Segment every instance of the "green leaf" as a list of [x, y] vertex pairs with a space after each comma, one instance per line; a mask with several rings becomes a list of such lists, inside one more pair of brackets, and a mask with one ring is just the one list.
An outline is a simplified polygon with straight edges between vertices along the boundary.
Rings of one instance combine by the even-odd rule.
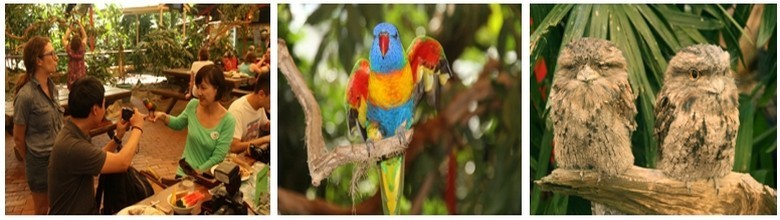
[[755, 145], [763, 141], [768, 138], [772, 137], [776, 137], [776, 131], [777, 127], [772, 127], [766, 130], [762, 133], [755, 137], [754, 136], [753, 145]]
[[776, 72], [777, 64], [776, 60], [770, 68], [772, 71], [767, 75], [769, 75], [768, 79], [763, 81], [764, 82], [766, 83], [765, 88], [761, 97], [758, 101], [757, 103], [760, 105], [765, 105], [776, 97], [776, 89], [777, 83]]
[[[742, 34], [743, 35], [749, 36], [742, 27], [733, 17], [729, 16], [725, 16]], [[729, 14], [727, 10], [722, 7], [721, 5], [717, 5], [717, 6], [723, 13], [727, 15]], [[750, 43], [755, 45], [755, 42], [750, 38], [746, 38]]]
[[642, 17], [637, 8], [629, 5], [624, 5], [623, 8], [625, 14], [633, 26], [635, 31], [641, 36], [647, 46], [647, 50], [642, 50], [650, 53], [643, 53], [644, 57], [651, 57], [650, 63], [645, 60], [654, 70], [652, 72], [656, 81], [656, 85], [661, 85], [663, 78], [662, 74], [663, 74], [667, 66], [666, 60], [663, 56], [659, 45], [650, 28]]
[[608, 39], [607, 36], [609, 29], [613, 25], [610, 25], [610, 9], [609, 5], [594, 5], [592, 11], [591, 20], [590, 25], [588, 31], [589, 31], [588, 36], [601, 39]]
[[670, 27], [656, 15], [656, 14], [649, 6], [645, 5], [634, 5], [639, 12], [646, 20], [650, 25], [650, 26], [671, 49], [673, 51], [679, 51], [682, 47], [676, 38], [674, 33]]
[[345, 6], [347, 13], [347, 30], [349, 39], [351, 39], [346, 42], [353, 42], [359, 45], [362, 45], [364, 37], [363, 35], [367, 29], [361, 25], [359, 21], [361, 13], [355, 6], [351, 5]]
[[750, 171], [751, 165], [751, 157], [753, 149], [753, 127], [756, 107], [750, 98], [744, 95], [740, 95], [740, 105], [739, 109], [740, 117], [740, 125], [737, 139], [734, 166], [733, 171], [745, 173]]
[[754, 178], [759, 182], [763, 183], [766, 182], [767, 177], [769, 173], [769, 170], [763, 169], [759, 170], [755, 170], [750, 172], [750, 175]]
[[366, 19], [366, 25], [370, 26], [371, 25], [375, 24], [384, 19], [384, 12], [383, 7], [385, 6], [378, 4], [367, 4], [365, 5], [360, 5], [361, 10]]
[[668, 21], [671, 25], [689, 28], [693, 28], [701, 30], [718, 30], [724, 27], [724, 25], [721, 21], [692, 14], [681, 12], [679, 10], [675, 10], [672, 6], [666, 7], [662, 6], [657, 8], [660, 13], [664, 14]]
[[773, 153], [771, 152], [776, 151], [777, 146], [777, 142], [773, 143], [770, 147], [768, 147], [765, 152], [767, 154]]
[[654, 126], [653, 104], [655, 99], [655, 92], [648, 81], [641, 55], [634, 45], [638, 45], [637, 39], [628, 21], [625, 11], [620, 5], [615, 5], [613, 12], [611, 30], [611, 39], [623, 52], [628, 62], [629, 74], [629, 80], [632, 85], [633, 92], [638, 95], [639, 101], [638, 110], [639, 118], [643, 123], [638, 123], [639, 127], [637, 130], [646, 132], [644, 142], [646, 148], [645, 155], [648, 167], [654, 167], [657, 147], [653, 138], [653, 131], [652, 126]]
[[356, 60], [355, 57], [355, 44], [354, 44], [350, 42], [346, 42], [346, 43], [339, 44], [338, 53], [339, 51], [339, 59], [341, 63], [342, 67], [346, 71], [350, 71], [349, 68], [352, 67]]
[[[537, 170], [533, 171], [535, 175], [534, 176], [534, 180], [538, 180], [540, 179], [549, 173], [549, 159], [551, 156], [553, 146], [552, 145], [552, 141], [553, 137], [551, 129], [546, 129], [543, 135], [542, 144], [540, 148], [539, 156], [537, 158], [537, 165], [536, 163]], [[542, 212], [539, 208], [541, 197], [541, 190], [537, 187], [533, 187], [531, 207], [532, 212], [538, 214]]]
[[536, 31], [531, 35], [530, 42], [531, 45], [530, 48], [531, 51], [535, 51], [535, 47], [539, 42], [542, 36], [543, 36], [548, 32], [549, 28], [559, 25], [560, 21], [567, 15], [569, 10], [574, 6], [572, 5], [556, 5], [539, 25]]
[[552, 204], [554, 204], [548, 212], [547, 214], [562, 215], [567, 214], [567, 211], [569, 196], [564, 195], [556, 193], [553, 196], [552, 200]]
[[321, 23], [321, 22], [330, 20], [334, 15], [334, 11], [339, 7], [339, 5], [333, 4], [322, 4], [308, 17], [305, 23], [312, 25], [316, 25]]
[[703, 36], [701, 32], [695, 31], [691, 29], [680, 29], [682, 30], [697, 44], [703, 44], [708, 43], [708, 40]]
[[759, 48], [763, 47], [772, 36], [775, 32], [777, 15], [777, 9], [776, 5], [765, 5], [763, 11], [764, 9], [761, 25], [760, 23], [756, 47]]
[[576, 5], [571, 12], [564, 33], [563, 43], [564, 45], [574, 39], [582, 37], [589, 22], [591, 13], [592, 5]]

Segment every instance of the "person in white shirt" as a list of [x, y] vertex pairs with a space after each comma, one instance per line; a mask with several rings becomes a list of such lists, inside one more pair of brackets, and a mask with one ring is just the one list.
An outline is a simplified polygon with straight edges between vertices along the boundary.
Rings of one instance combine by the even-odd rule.
[[195, 75], [201, 68], [208, 65], [213, 65], [214, 63], [213, 62], [209, 60], [209, 52], [207, 47], [204, 47], [199, 50], [198, 57], [200, 59], [192, 63], [191, 68], [191, 77], [189, 85], [190, 91], [189, 91], [184, 95], [189, 99], [191, 95], [197, 98], [197, 97], [193, 91], [197, 91], [195, 83], [194, 84]]
[[270, 74], [264, 73], [258, 76], [253, 92], [242, 97], [234, 101], [230, 106], [228, 110], [234, 117], [236, 121], [233, 138], [230, 151], [236, 153], [247, 151], [251, 145], [267, 148], [265, 144], [270, 142], [270, 135], [261, 136], [261, 131], [270, 131], [270, 121], [266, 115], [266, 111], [270, 111]]

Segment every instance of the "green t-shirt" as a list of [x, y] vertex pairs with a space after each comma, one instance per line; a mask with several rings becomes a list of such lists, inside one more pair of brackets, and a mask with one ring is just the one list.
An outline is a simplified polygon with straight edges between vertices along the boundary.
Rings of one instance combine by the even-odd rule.
[[[210, 129], [204, 128], [197, 119], [196, 114], [196, 110], [199, 103], [199, 99], [192, 99], [187, 105], [184, 111], [178, 116], [174, 117], [170, 117], [168, 127], [178, 131], [187, 128], [188, 132], [184, 150], [182, 157], [195, 169], [201, 171], [205, 171], [224, 160], [229, 150], [233, 139], [233, 135], [235, 127], [235, 119], [229, 112], [221, 119], [218, 125]], [[177, 175], [185, 176], [180, 166], [177, 170]]]

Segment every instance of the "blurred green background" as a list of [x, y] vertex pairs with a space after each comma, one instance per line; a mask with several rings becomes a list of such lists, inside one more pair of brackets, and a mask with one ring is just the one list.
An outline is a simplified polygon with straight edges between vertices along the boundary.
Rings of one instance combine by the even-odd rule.
[[[324, 136], [329, 147], [362, 142], [347, 139], [345, 88], [352, 67], [358, 58], [367, 57], [372, 37], [371, 31], [378, 22], [390, 22], [398, 27], [404, 48], [418, 35], [428, 35], [441, 42], [455, 74], [442, 91], [442, 109], [452, 99], [470, 88], [481, 78], [489, 83], [488, 88], [494, 95], [459, 108], [468, 108], [469, 113], [451, 126], [442, 126], [434, 123], [438, 117], [437, 110], [425, 104], [417, 109], [415, 117], [417, 132], [441, 132], [442, 138], [424, 141], [424, 146], [408, 148], [402, 207], [402, 214], [520, 214], [521, 201], [520, 144], [520, 43], [521, 27], [520, 5], [278, 5], [279, 38], [286, 40], [291, 54], [318, 102], [322, 111]], [[295, 197], [304, 197], [306, 202], [319, 201], [340, 207], [350, 213], [353, 205], [358, 209], [373, 196], [378, 194], [378, 176], [375, 170], [370, 170], [365, 179], [358, 183], [358, 195], [353, 199], [348, 192], [354, 166], [344, 166], [334, 171], [318, 188], [311, 185], [304, 141], [304, 114], [285, 77], [279, 73], [278, 111], [279, 189], [290, 190]], [[292, 210], [281, 204], [280, 214], [320, 213], [331, 214], [338, 212]], [[381, 206], [354, 212], [381, 214]], [[280, 194], [280, 202], [288, 198], [287, 194]], [[305, 204], [295, 204], [298, 209], [305, 209]]]
[[[777, 189], [776, 91], [777, 59], [776, 5], [737, 5], [731, 4], [713, 5], [542, 5], [531, 5], [531, 59], [533, 74], [524, 76], [531, 80], [531, 181], [539, 179], [549, 174], [556, 166], [551, 154], [553, 146], [551, 127], [546, 122], [546, 99], [551, 86], [559, 49], [573, 38], [592, 37], [611, 40], [623, 51], [629, 66], [629, 79], [634, 93], [638, 95], [636, 105], [639, 113], [636, 117], [638, 127], [632, 137], [632, 149], [637, 166], [654, 168], [657, 155], [657, 144], [653, 136], [655, 95], [661, 87], [668, 60], [681, 48], [695, 44], [718, 44], [730, 53], [732, 66], [740, 93], [740, 127], [736, 147], [734, 172], [748, 173], [760, 182]], [[531, 214], [590, 214], [590, 202], [579, 197], [541, 191], [532, 184]]]

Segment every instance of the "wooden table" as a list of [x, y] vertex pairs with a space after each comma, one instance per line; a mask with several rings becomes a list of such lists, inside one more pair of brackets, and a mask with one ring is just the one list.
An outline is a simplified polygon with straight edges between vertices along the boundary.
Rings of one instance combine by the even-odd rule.
[[[130, 97], [132, 93], [131, 90], [107, 86], [104, 86], [105, 92], [106, 107], [111, 104], [117, 100], [126, 98]], [[6, 125], [13, 129], [13, 122], [14, 110], [13, 101], [5, 101], [5, 115]], [[58, 102], [63, 108], [67, 109], [68, 103], [68, 98], [69, 90], [64, 86], [57, 86], [59, 94], [57, 98]], [[90, 135], [93, 136], [101, 134], [106, 132], [106, 131], [115, 129], [116, 126], [114, 122], [105, 119], [102, 126], [91, 131], [90, 130]], [[12, 131], [8, 128], [7, 131]]]
[[[179, 182], [169, 187], [164, 189], [145, 199], [133, 205], [149, 205], [156, 204], [157, 208], [158, 209], [164, 212], [171, 212], [166, 214], [173, 214], [173, 209], [170, 205], [167, 200], [169, 195], [173, 192], [173, 189], [180, 186], [181, 182]], [[247, 156], [242, 154], [236, 155], [230, 154], [229, 156], [231, 161], [232, 161], [240, 166], [250, 166], [256, 162], [253, 158]], [[195, 187], [196, 190], [204, 194], [206, 197], [201, 203], [205, 202], [210, 200], [212, 196], [208, 190], [208, 188], [196, 182]], [[193, 209], [193, 213], [201, 213], [201, 206], [199, 205]], [[242, 187], [250, 181], [255, 181], [251, 178], [248, 180], [241, 183]], [[267, 212], [270, 210], [261, 210]], [[270, 175], [270, 171], [266, 175]]]
[[[189, 86], [189, 82], [191, 75], [190, 69], [180, 68], [173, 69], [166, 69], [161, 72], [165, 75], [173, 77], [177, 79], [175, 83], [180, 84], [186, 90]], [[226, 82], [229, 87], [229, 90], [243, 86], [247, 86], [255, 84], [253, 78], [249, 77], [241, 77], [237, 78], [231, 77], [225, 77]]]
[[[162, 71], [163, 74], [173, 78], [170, 82], [179, 86], [179, 90], [175, 91], [159, 89], [151, 89], [152, 93], [165, 97], [169, 97], [173, 99], [166, 108], [165, 112], [170, 114], [170, 112], [178, 101], [183, 100], [188, 100], [185, 95], [185, 93], [189, 87], [189, 82], [191, 75], [190, 69], [182, 68], [175, 68], [173, 69], [166, 69]], [[250, 77], [241, 77], [237, 78], [229, 77], [225, 77], [226, 83], [228, 87], [228, 91], [234, 91], [234, 89], [244, 86], [250, 86], [255, 83], [254, 79]]]

